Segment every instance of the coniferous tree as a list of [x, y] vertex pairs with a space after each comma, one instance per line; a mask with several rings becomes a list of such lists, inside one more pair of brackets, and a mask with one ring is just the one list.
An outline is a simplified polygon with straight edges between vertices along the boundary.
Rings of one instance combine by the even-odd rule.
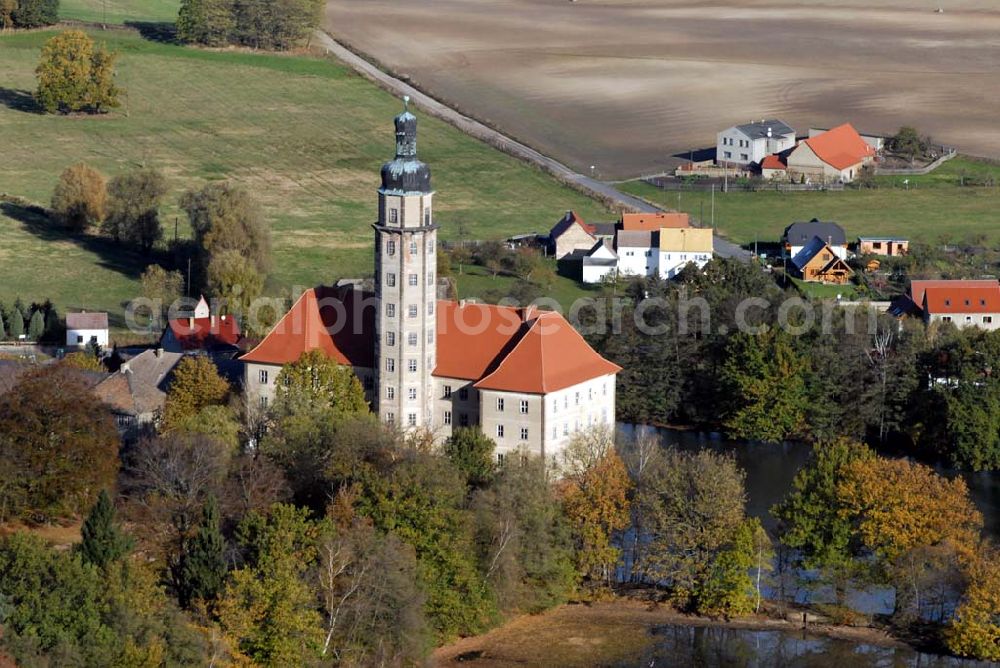
[[107, 490], [102, 490], [81, 529], [82, 540], [79, 550], [83, 560], [101, 568], [123, 557], [130, 552], [133, 546], [133, 540], [119, 529], [115, 522], [115, 510]]
[[4, 341], [7, 337], [4, 323], [3, 310], [0, 306], [0, 341]]
[[44, 318], [41, 310], [35, 310], [30, 318], [28, 326], [28, 338], [31, 340], [36, 342], [40, 340], [44, 334], [45, 328]]
[[44, 338], [51, 342], [59, 342], [63, 340], [65, 334], [57, 309], [51, 303], [47, 301], [45, 315], [45, 325]]
[[20, 310], [15, 303], [15, 308], [12, 309], [9, 326], [11, 339], [18, 340], [24, 333], [24, 320]]
[[181, 574], [181, 586], [180, 597], [182, 604], [186, 606], [195, 600], [211, 601], [215, 600], [223, 588], [227, 571], [225, 556], [225, 542], [220, 530], [218, 504], [214, 495], [209, 497], [204, 507], [202, 519], [196, 534], [189, 544], [184, 559]]

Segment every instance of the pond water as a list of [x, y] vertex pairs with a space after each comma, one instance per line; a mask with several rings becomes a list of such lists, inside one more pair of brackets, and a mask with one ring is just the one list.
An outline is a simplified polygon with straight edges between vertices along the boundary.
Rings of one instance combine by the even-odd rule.
[[[807, 463], [811, 452], [811, 445], [800, 442], [788, 442], [779, 444], [727, 439], [716, 433], [657, 428], [666, 445], [673, 445], [684, 450], [710, 448], [719, 452], [731, 453], [746, 472], [747, 506], [748, 513], [761, 519], [767, 528], [774, 528], [774, 521], [769, 512], [771, 507], [782, 500], [790, 488], [796, 472]], [[949, 476], [962, 475], [968, 483], [971, 497], [983, 514], [987, 533], [994, 537], [1000, 537], [1000, 474], [984, 472], [976, 473], [961, 473], [938, 466], [937, 471]], [[619, 425], [626, 432], [636, 429], [634, 425]], [[641, 429], [653, 429], [650, 427], [637, 427]]]
[[618, 664], [622, 668], [708, 667], [755, 668], [960, 668], [996, 665], [987, 663], [921, 653], [908, 648], [889, 648], [860, 642], [812, 636], [799, 632], [668, 625], [655, 630], [656, 640], [641, 661]]

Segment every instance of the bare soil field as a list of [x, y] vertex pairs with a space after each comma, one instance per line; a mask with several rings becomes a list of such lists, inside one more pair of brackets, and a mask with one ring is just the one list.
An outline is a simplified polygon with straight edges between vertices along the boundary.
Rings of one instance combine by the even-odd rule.
[[397, 0], [327, 0], [326, 27], [332, 35], [455, 106], [583, 172], [609, 179], [652, 173], [677, 163], [673, 155], [714, 144], [716, 131], [735, 123], [773, 116], [781, 117], [800, 131], [850, 121], [862, 131], [890, 133], [905, 123], [973, 155], [1000, 156], [1000, 129], [995, 120], [1000, 103], [1000, 4], [994, 0], [591, 0], [426, 0], [402, 3]]

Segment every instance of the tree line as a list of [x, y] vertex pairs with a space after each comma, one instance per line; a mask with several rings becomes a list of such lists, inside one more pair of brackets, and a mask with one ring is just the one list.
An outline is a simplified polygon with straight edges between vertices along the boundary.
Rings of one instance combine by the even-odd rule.
[[287, 50], [296, 46], [319, 26], [323, 3], [318, 0], [182, 0], [177, 19], [177, 36], [184, 42], [216, 47], [232, 44], [267, 50]]
[[[878, 314], [870, 331], [868, 311], [843, 308], [812, 303], [815, 319], [808, 322], [800, 309], [786, 311], [792, 331], [779, 325], [781, 305], [797, 294], [781, 290], [759, 267], [716, 258], [701, 272], [685, 271], [675, 283], [643, 278], [613, 289], [624, 302], [619, 333], [614, 331], [610, 305], [601, 315], [585, 309], [583, 325], [597, 325], [590, 340], [601, 353], [624, 368], [618, 377], [617, 416], [625, 422], [690, 425], [721, 430], [735, 438], [775, 442], [787, 439], [815, 440], [842, 436], [867, 441], [882, 448], [973, 470], [1000, 469], [1000, 377], [993, 371], [1000, 367], [1000, 333], [971, 328], [959, 329], [949, 325], [924, 326], [921, 321]], [[746, 311], [746, 324], [759, 330], [752, 334], [740, 331], [736, 315], [738, 305], [751, 297], [762, 301]], [[705, 326], [698, 305], [687, 311], [687, 330], [681, 314], [693, 300], [703, 300], [712, 318]], [[655, 334], [644, 334], [635, 323], [636, 308], [645, 322]], [[661, 300], [651, 307], [639, 305], [648, 297]]]
[[[205, 294], [225, 301], [227, 313], [245, 313], [254, 299], [262, 294], [270, 267], [270, 232], [258, 202], [244, 188], [229, 182], [212, 182], [199, 189], [186, 190], [180, 197], [179, 205], [187, 215], [192, 237], [165, 242], [160, 212], [170, 186], [161, 171], [151, 167], [140, 167], [110, 179], [84, 162], [69, 166], [60, 176], [51, 199], [51, 219], [72, 234], [83, 234], [96, 230], [114, 243], [132, 249], [153, 261], [141, 276], [143, 295], [160, 301], [165, 307], [184, 294]], [[187, 267], [189, 260], [192, 272], [189, 285], [184, 274], [172, 267]]]
[[28, 341], [44, 343], [62, 343], [65, 339], [65, 331], [57, 310], [50, 300], [27, 304], [17, 297], [9, 307], [0, 302], [0, 341], [20, 341], [23, 334]]
[[58, 0], [0, 0], [0, 30], [39, 28], [57, 23], [59, 19], [58, 15], [59, 5]]
[[776, 591], [779, 606], [805, 588], [828, 588], [835, 596], [823, 611], [840, 622], [853, 619], [844, 604], [849, 589], [882, 583], [897, 591], [891, 623], [900, 630], [932, 622], [937, 637], [957, 654], [995, 659], [1000, 630], [993, 605], [1000, 583], [994, 546], [981, 538], [982, 522], [961, 479], [948, 480], [921, 464], [881, 457], [854, 439], [822, 439], [784, 501], [771, 511], [779, 525], [770, 533], [746, 511], [745, 475], [730, 455], [675, 450], [643, 431], [626, 439], [598, 426], [578, 433], [549, 466], [528, 455], [496, 461], [493, 442], [476, 429], [459, 429], [440, 446], [426, 433], [402, 434], [383, 425], [368, 410], [362, 386], [355, 375], [314, 350], [280, 370], [275, 400], [266, 408], [245, 404], [204, 356], [185, 357], [173, 374], [164, 415], [139, 438], [121, 446], [110, 410], [85, 398], [89, 381], [65, 361], [32, 371], [0, 399], [0, 522], [52, 523], [86, 514], [78, 547], [60, 552], [21, 532], [0, 539], [0, 590], [4, 603], [2, 647], [21, 664], [49, 661], [79, 664], [249, 662], [265, 665], [355, 665], [419, 663], [435, 644], [488, 629], [513, 613], [540, 611], [567, 600], [601, 596], [624, 581], [645, 585], [658, 599], [691, 612], [732, 618], [764, 609], [764, 588]]

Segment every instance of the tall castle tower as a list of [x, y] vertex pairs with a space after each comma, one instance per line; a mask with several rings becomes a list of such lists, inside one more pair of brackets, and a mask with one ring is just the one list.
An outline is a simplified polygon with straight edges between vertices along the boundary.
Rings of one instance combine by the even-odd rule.
[[409, 429], [420, 427], [432, 428], [434, 392], [433, 373], [435, 362], [436, 253], [437, 227], [433, 221], [430, 169], [416, 157], [416, 117], [407, 110], [409, 98], [404, 96], [404, 111], [395, 117], [396, 157], [381, 168], [381, 186], [378, 191], [378, 220], [373, 226], [375, 233], [375, 291], [379, 307], [376, 323], [375, 357], [378, 399], [376, 403], [380, 420]]

